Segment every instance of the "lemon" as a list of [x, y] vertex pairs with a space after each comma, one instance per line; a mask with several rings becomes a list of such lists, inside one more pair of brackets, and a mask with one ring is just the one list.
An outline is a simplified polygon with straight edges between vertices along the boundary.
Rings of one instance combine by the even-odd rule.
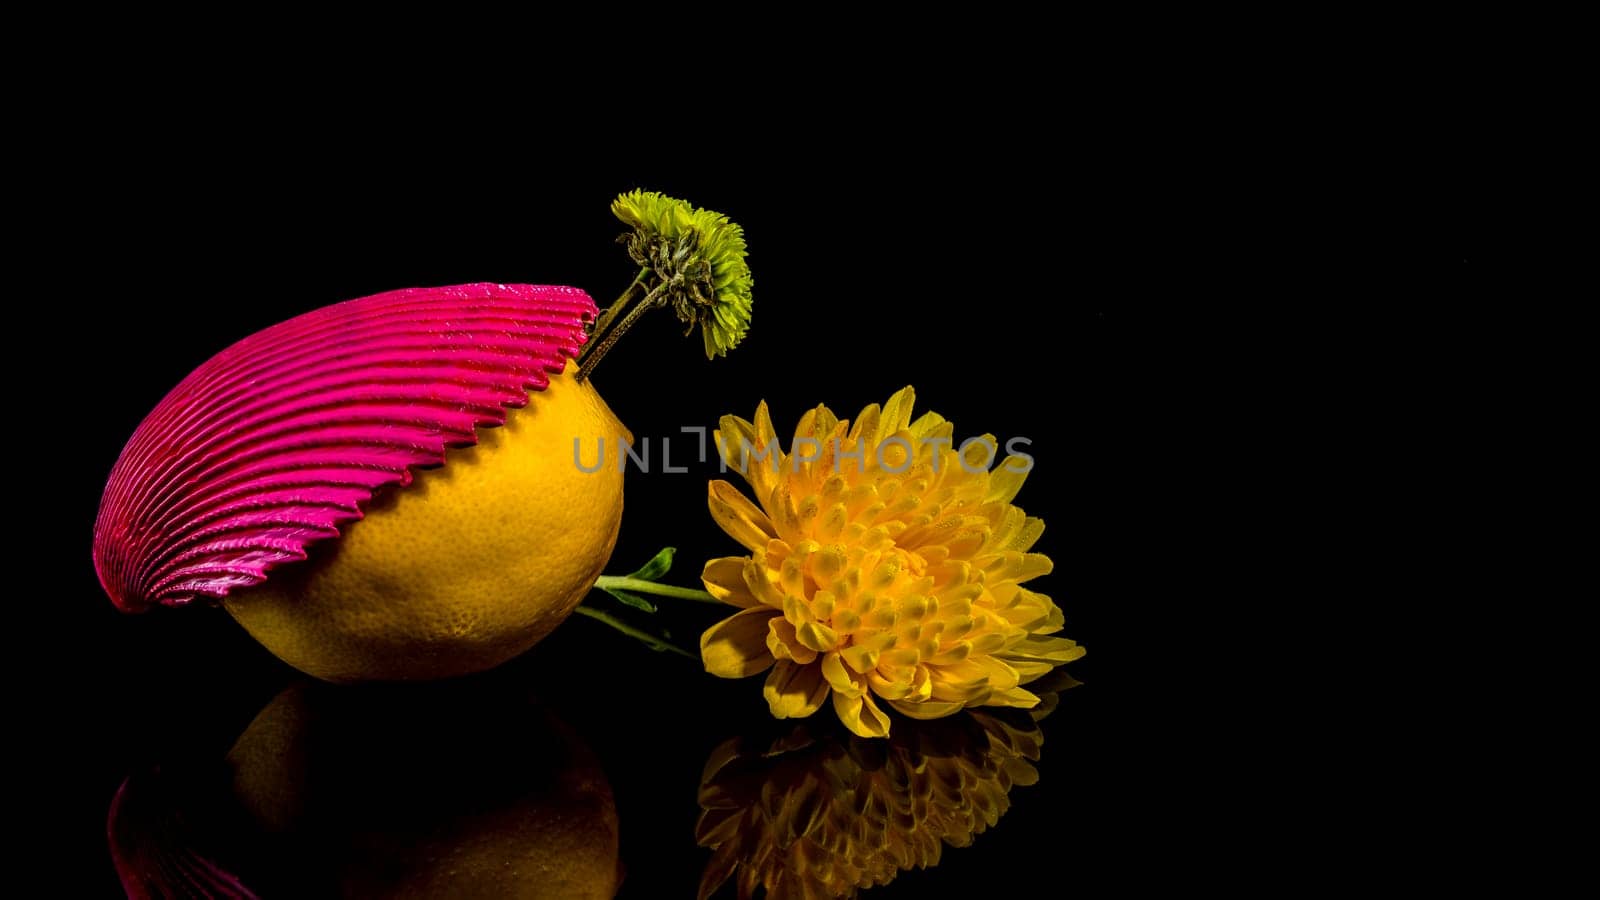
[[611, 787], [594, 754], [568, 725], [513, 685], [451, 682], [440, 685], [376, 685], [342, 690], [314, 684], [289, 687], [260, 712], [228, 753], [233, 796], [280, 863], [278, 891], [288, 896], [611, 898], [620, 885], [619, 823]]
[[[315, 548], [309, 560], [274, 571], [266, 582], [228, 598], [224, 606], [253, 637], [286, 663], [317, 678], [337, 682], [446, 678], [491, 668], [527, 650], [564, 620], [582, 600], [610, 557], [620, 524], [624, 498], [619, 446], [632, 437], [588, 381], [577, 381], [573, 363], [544, 390], [531, 392], [526, 408], [511, 410], [503, 427], [480, 429], [476, 446], [450, 451], [442, 468], [419, 472], [411, 485], [376, 496], [361, 519], [346, 526], [342, 535]], [[603, 441], [605, 463], [594, 469]]]

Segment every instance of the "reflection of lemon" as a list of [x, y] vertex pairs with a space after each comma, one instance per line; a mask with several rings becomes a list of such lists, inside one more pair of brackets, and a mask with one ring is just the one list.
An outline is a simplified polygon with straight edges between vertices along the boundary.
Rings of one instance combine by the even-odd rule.
[[363, 897], [476, 897], [611, 898], [619, 888], [618, 822], [611, 789], [595, 757], [574, 732], [531, 700], [481, 683], [341, 689], [315, 685], [287, 689], [260, 713], [228, 753], [235, 795], [277, 861], [268, 894]]
[[[576, 381], [572, 366], [531, 397], [527, 408], [511, 411], [503, 428], [480, 429], [476, 446], [451, 451], [442, 469], [419, 473], [413, 484], [374, 499], [363, 519], [346, 527], [344, 535], [315, 550], [309, 562], [278, 570], [263, 584], [227, 599], [226, 608], [263, 646], [296, 668], [329, 681], [392, 680], [447, 677], [490, 668], [528, 649], [569, 615], [599, 576], [613, 547], [621, 519], [623, 478], [617, 462], [619, 442], [632, 438], [589, 383]], [[583, 466], [593, 468], [603, 438], [605, 464], [593, 473], [581, 470], [574, 442], [579, 441]]]

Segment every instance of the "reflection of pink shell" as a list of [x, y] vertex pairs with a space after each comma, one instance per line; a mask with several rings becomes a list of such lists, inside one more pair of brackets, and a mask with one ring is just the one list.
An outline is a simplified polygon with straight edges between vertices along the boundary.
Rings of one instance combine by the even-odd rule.
[[210, 836], [204, 829], [210, 823], [188, 820], [183, 811], [182, 798], [159, 770], [150, 770], [126, 778], [116, 792], [108, 814], [107, 831], [112, 864], [129, 900], [166, 900], [179, 897], [208, 898], [212, 900], [258, 900], [258, 896], [238, 876], [194, 845]]
[[338, 535], [338, 524], [362, 517], [359, 507], [384, 485], [410, 483], [410, 467], [443, 464], [446, 448], [475, 444], [474, 427], [504, 423], [507, 408], [520, 407], [577, 353], [596, 307], [587, 293], [568, 287], [472, 284], [384, 293], [314, 310], [247, 337], [202, 364], [167, 395], [137, 428], [111, 471], [95, 526], [94, 561], [102, 584], [119, 609], [141, 612], [152, 604], [183, 605], [196, 597], [223, 598], [232, 589], [257, 584], [279, 563], [304, 559], [309, 543]]

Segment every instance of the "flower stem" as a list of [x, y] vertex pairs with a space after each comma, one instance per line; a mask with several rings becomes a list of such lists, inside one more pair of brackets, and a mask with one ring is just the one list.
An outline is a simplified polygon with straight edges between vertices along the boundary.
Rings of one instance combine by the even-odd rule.
[[[644, 282], [651, 269], [647, 266], [642, 266], [634, 279], [611, 306], [607, 307], [601, 314], [595, 324], [592, 334], [599, 337], [623, 310], [640, 284]], [[580, 361], [592, 350], [595, 345], [591, 342], [580, 356]]]
[[691, 659], [698, 660], [698, 657], [669, 642], [662, 638], [628, 625], [612, 615], [588, 606], [581, 605], [574, 611], [605, 624], [627, 636], [635, 638], [655, 650], [673, 653]]
[[666, 298], [665, 290], [668, 283], [661, 283], [654, 288], [615, 325], [593, 349], [584, 358], [577, 377], [580, 381], [586, 379], [615, 343], [637, 320], [642, 314], [664, 303]]
[[719, 605], [724, 605], [707, 592], [688, 588], [681, 588], [626, 576], [601, 576], [596, 580], [595, 587], [603, 590], [611, 588]]

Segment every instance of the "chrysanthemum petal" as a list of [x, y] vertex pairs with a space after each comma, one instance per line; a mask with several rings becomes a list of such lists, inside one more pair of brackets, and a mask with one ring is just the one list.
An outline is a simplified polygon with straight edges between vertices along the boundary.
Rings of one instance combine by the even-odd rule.
[[848, 667], [857, 673], [864, 674], [873, 671], [878, 666], [879, 652], [871, 643], [858, 643], [842, 651], [841, 657]]
[[903, 699], [907, 702], [922, 702], [930, 700], [932, 696], [932, 681], [929, 667], [925, 665], [917, 665], [914, 669], [911, 684], [911, 690]]
[[884, 666], [866, 674], [869, 686], [875, 694], [887, 700], [898, 700], [906, 698], [912, 691], [911, 673], [902, 673], [892, 671], [886, 676]]
[[1045, 661], [1025, 660], [1006, 657], [1007, 664], [1018, 674], [1019, 684], [1025, 684], [1050, 673], [1057, 667], [1056, 663]]
[[830, 627], [814, 621], [808, 621], [796, 627], [797, 636], [801, 644], [819, 652], [830, 652], [838, 646], [839, 640], [837, 633]]
[[1085, 654], [1085, 649], [1069, 639], [1040, 636], [1033, 636], [1006, 650], [1004, 655], [1026, 660], [1045, 661], [1061, 664], [1080, 658]]
[[932, 681], [931, 697], [935, 700], [973, 705], [980, 703], [990, 690], [988, 671], [974, 660], [964, 660], [955, 664], [930, 666]]
[[1027, 517], [1022, 528], [1008, 545], [1008, 549], [1024, 552], [1032, 548], [1044, 531], [1044, 523], [1041, 519], [1034, 517]]
[[842, 723], [851, 731], [859, 736], [869, 738], [885, 737], [889, 734], [890, 722], [888, 718], [876, 704], [868, 692], [849, 697], [836, 691], [833, 695], [834, 708]]
[[953, 432], [953, 428], [947, 427], [951, 424], [936, 412], [928, 411], [920, 416], [909, 425], [909, 430], [913, 436], [923, 441], [932, 436], [945, 432]]
[[849, 433], [849, 437], [852, 442], [864, 442], [867, 446], [876, 445], [878, 433], [881, 409], [878, 404], [870, 404], [857, 416]]
[[775, 662], [766, 645], [769, 619], [778, 613], [771, 609], [759, 607], [744, 610], [714, 625], [702, 634], [700, 643], [702, 659], [708, 673], [725, 678], [741, 678], [764, 671]]
[[798, 638], [795, 626], [783, 616], [775, 616], [770, 620], [767, 644], [770, 652], [780, 661], [788, 659], [801, 664], [814, 663], [818, 655], [817, 651], [801, 643]]
[[829, 652], [823, 655], [823, 661], [820, 668], [823, 675], [836, 692], [847, 695], [861, 694], [865, 688], [865, 679], [848, 670], [837, 652]]
[[773, 583], [766, 569], [759, 565], [747, 564], [744, 571], [746, 585], [760, 603], [775, 610], [781, 610], [785, 607], [786, 598], [782, 591]]
[[714, 437], [723, 465], [740, 473], [758, 500], [764, 500], [777, 484], [783, 457], [782, 450], [775, 438], [770, 436], [765, 441], [758, 438], [756, 425], [739, 417], [723, 416]]
[[753, 423], [755, 434], [755, 439], [759, 447], [763, 448], [776, 445], [777, 439], [777, 434], [772, 422], [769, 409], [767, 403], [763, 400], [758, 405]]
[[908, 385], [892, 395], [882, 409], [879, 431], [881, 435], [888, 436], [908, 427], [915, 400], [914, 388]]
[[990, 688], [998, 693], [1008, 691], [1016, 687], [1019, 682], [1019, 672], [1004, 661], [993, 656], [983, 655], [973, 661], [987, 673], [987, 683]]
[[1019, 457], [1008, 457], [1002, 464], [989, 473], [989, 491], [985, 501], [1009, 504], [1017, 496], [1030, 471]]
[[708, 493], [708, 504], [713, 518], [721, 528], [738, 542], [752, 551], [762, 551], [769, 541], [778, 537], [769, 518], [731, 484], [719, 479], [710, 482]]
[[714, 434], [715, 443], [723, 463], [737, 469], [742, 446], [755, 446], [754, 425], [738, 416], [726, 415], [719, 420], [719, 427]]
[[937, 701], [909, 702], [897, 700], [889, 700], [889, 705], [899, 712], [909, 717], [923, 720], [939, 718], [954, 714], [963, 708], [963, 704]]
[[759, 603], [745, 581], [745, 569], [749, 561], [747, 557], [725, 557], [707, 561], [702, 574], [702, 581], [708, 593], [721, 602], [744, 608], [756, 607]]
[[1014, 687], [1005, 691], [997, 691], [991, 695], [985, 705], [1002, 706], [1030, 709], [1038, 705], [1041, 698], [1021, 687]]
[[765, 681], [764, 692], [772, 715], [776, 718], [806, 717], [814, 713], [828, 696], [830, 689], [818, 666], [800, 664], [787, 660], [779, 659]]
[[1014, 577], [1017, 582], [1024, 582], [1048, 574], [1053, 570], [1053, 561], [1043, 554], [1029, 552], [1021, 554], [1022, 562], [1020, 568], [1016, 570]]
[[1049, 596], [1009, 583], [995, 586], [991, 594], [998, 602], [994, 608], [1011, 626], [1033, 634], [1050, 634], [1059, 629], [1063, 621], [1059, 610]]
[[993, 465], [998, 451], [998, 443], [993, 435], [985, 434], [974, 439], [963, 442], [966, 448], [961, 454], [962, 467], [967, 471], [986, 471]]

